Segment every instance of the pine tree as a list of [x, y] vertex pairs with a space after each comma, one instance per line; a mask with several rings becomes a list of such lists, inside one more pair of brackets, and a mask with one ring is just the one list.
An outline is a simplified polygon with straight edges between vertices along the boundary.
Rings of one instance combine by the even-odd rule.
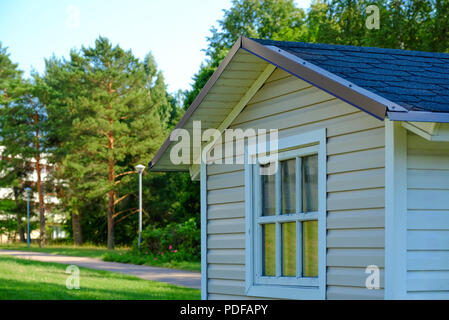
[[[158, 148], [165, 136], [164, 123], [173, 113], [172, 106], [169, 102], [162, 74], [158, 72], [152, 56], [148, 55], [142, 63], [130, 51], [126, 51], [118, 46], [113, 47], [107, 38], [99, 37], [92, 48], [83, 47], [79, 52], [71, 51], [70, 61], [63, 62], [49, 61], [47, 65], [47, 84], [53, 88], [52, 99], [49, 115], [51, 124], [58, 121], [61, 125], [58, 132], [50, 134], [65, 150], [61, 163], [65, 177], [70, 177], [71, 184], [76, 183], [70, 194], [81, 193], [71, 204], [72, 209], [76, 209], [83, 198], [88, 199], [106, 198], [108, 230], [107, 243], [109, 250], [114, 248], [114, 228], [116, 219], [121, 213], [116, 211], [116, 207], [130, 195], [122, 186], [127, 184], [135, 172], [134, 165], [140, 162], [147, 163]], [[70, 94], [60, 84], [69, 82]], [[64, 141], [61, 136], [65, 134], [70, 137]], [[61, 119], [64, 112], [68, 115], [65, 119]], [[56, 74], [60, 75], [60, 81], [56, 79]], [[63, 69], [57, 73], [57, 68]]]
[[[46, 245], [45, 214], [45, 208], [44, 193], [41, 175], [42, 171], [41, 159], [45, 151], [46, 109], [45, 111], [46, 89], [38, 75], [33, 75], [32, 80], [23, 81], [21, 72], [17, 70], [17, 66], [10, 61], [5, 49], [0, 48], [0, 83], [1, 87], [0, 114], [0, 136], [3, 147], [2, 154], [2, 169], [9, 173], [4, 176], [4, 182], [8, 181], [12, 184], [15, 200], [21, 193], [17, 190], [20, 180], [25, 179], [28, 174], [27, 172], [32, 164], [37, 177], [35, 184], [37, 190], [39, 202], [40, 234], [40, 245]], [[16, 172], [13, 178], [11, 170]]]

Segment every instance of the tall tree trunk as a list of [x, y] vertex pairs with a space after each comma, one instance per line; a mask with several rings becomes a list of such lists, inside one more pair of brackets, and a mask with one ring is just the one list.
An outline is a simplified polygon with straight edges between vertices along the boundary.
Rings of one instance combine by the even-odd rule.
[[[37, 189], [39, 201], [39, 206], [40, 228], [40, 240], [39, 245], [44, 247], [47, 243], [45, 225], [46, 227], [45, 214], [45, 208], [44, 197], [41, 182], [41, 169], [40, 162], [41, 158], [40, 156], [39, 129], [36, 129], [36, 138], [35, 142], [36, 154], [35, 159], [36, 161], [35, 168], [37, 176]], [[38, 114], [36, 110], [34, 117], [34, 124], [37, 125], [38, 121]]]
[[108, 195], [109, 199], [108, 200], [108, 234], [107, 245], [108, 249], [113, 250], [114, 248], [114, 238], [115, 232], [114, 227], [114, 214], [115, 208], [114, 204], [115, 198], [115, 193], [114, 191], [110, 191]]
[[81, 213], [77, 210], [73, 210], [72, 213], [72, 227], [74, 243], [75, 245], [79, 246], [81, 245], [83, 241], [82, 236], [81, 217]]
[[[108, 210], [107, 214], [108, 224], [108, 234], [107, 245], [108, 249], [113, 250], [114, 248], [115, 224], [114, 218], [115, 210], [115, 197], [116, 195], [114, 190], [110, 190], [108, 194]], [[114, 144], [113, 121], [111, 117], [109, 120], [110, 130], [107, 135], [108, 141], [109, 156], [108, 161], [108, 181], [111, 187], [114, 185], [115, 176], [114, 167], [115, 163], [114, 152]], [[112, 92], [112, 82], [109, 81], [107, 91], [110, 96]], [[112, 104], [109, 104], [107, 109], [112, 110]]]
[[16, 214], [16, 218], [18, 225], [18, 230], [20, 242], [24, 242], [26, 241], [25, 236], [25, 231], [23, 226], [21, 217], [21, 213], [18, 212], [19, 205], [18, 200], [19, 197], [17, 188], [15, 187], [13, 187], [13, 191], [15, 206]]

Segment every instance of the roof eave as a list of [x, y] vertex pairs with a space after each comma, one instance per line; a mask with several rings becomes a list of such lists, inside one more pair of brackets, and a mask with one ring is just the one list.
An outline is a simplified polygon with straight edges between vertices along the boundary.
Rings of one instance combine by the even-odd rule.
[[449, 123], [449, 113], [441, 112], [414, 111], [402, 112], [394, 112], [388, 111], [387, 114], [389, 119], [393, 121], [397, 121], [420, 122], [432, 122], [445, 123]]
[[[387, 110], [392, 110], [403, 111], [404, 109], [396, 104], [337, 76], [276, 47], [265, 46], [251, 39], [241, 36], [235, 43], [218, 67], [176, 126], [175, 129], [182, 128], [198, 107], [216, 82], [239, 49], [242, 49], [311, 84], [381, 120], [386, 117]], [[169, 146], [171, 142], [170, 135], [165, 141], [154, 157], [149, 163], [149, 169], [152, 170], [157, 163]]]

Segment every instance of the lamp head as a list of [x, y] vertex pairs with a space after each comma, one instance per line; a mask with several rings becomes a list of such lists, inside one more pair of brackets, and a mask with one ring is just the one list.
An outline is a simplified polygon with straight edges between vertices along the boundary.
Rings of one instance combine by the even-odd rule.
[[25, 190], [28, 194], [32, 189], [30, 187], [26, 187]]
[[145, 168], [145, 166], [140, 164], [136, 166], [135, 167], [139, 174], [141, 174]]

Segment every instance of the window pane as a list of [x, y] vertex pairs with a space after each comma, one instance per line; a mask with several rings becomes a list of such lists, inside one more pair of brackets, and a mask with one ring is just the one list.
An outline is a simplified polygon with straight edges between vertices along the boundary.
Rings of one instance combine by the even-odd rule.
[[303, 224], [303, 277], [318, 277], [318, 221], [305, 221], [301, 224]]
[[265, 224], [262, 226], [263, 230], [263, 275], [268, 276], [276, 276], [276, 243], [275, 224]]
[[[275, 180], [276, 175], [275, 174], [271, 175], [261, 175], [262, 193], [262, 215], [265, 216], [275, 215], [276, 209], [276, 204], [275, 206], [276, 201]], [[268, 167], [270, 164], [262, 166], [263, 167]]]
[[290, 222], [288, 223], [284, 223], [280, 226], [282, 226], [282, 276], [296, 276], [296, 222]]
[[303, 212], [309, 212], [318, 211], [318, 155], [313, 155], [311, 156], [307, 156], [302, 158], [302, 174], [303, 206]]
[[292, 159], [281, 162], [281, 180], [282, 208], [281, 212], [284, 214], [296, 213], [296, 159]]

